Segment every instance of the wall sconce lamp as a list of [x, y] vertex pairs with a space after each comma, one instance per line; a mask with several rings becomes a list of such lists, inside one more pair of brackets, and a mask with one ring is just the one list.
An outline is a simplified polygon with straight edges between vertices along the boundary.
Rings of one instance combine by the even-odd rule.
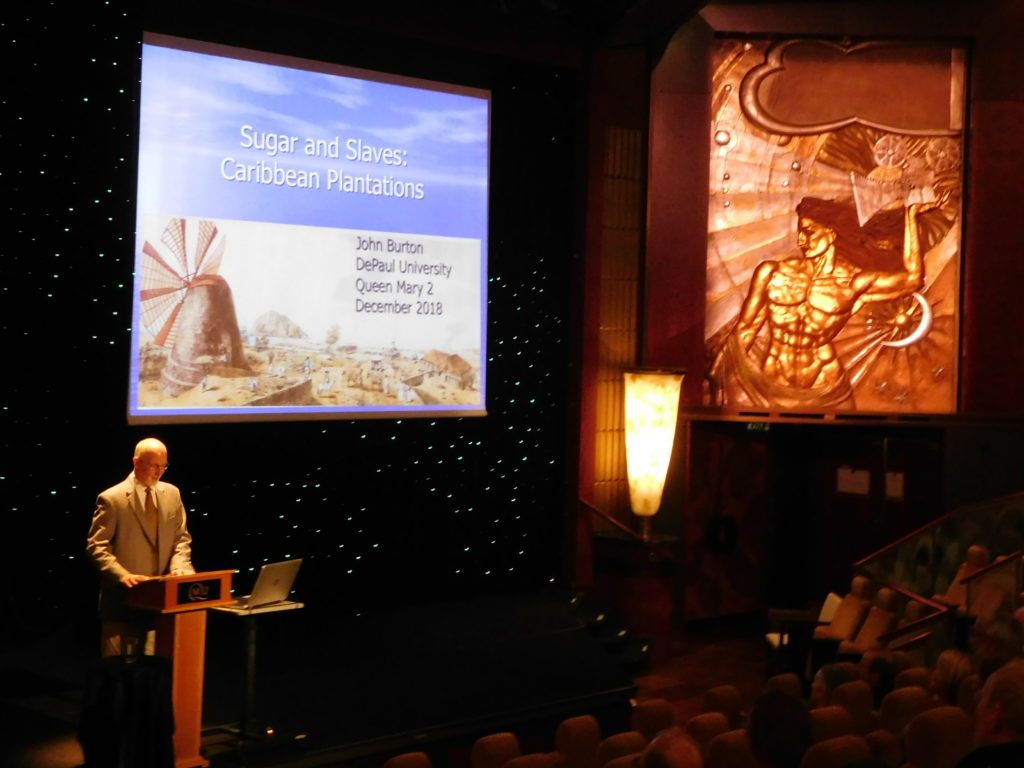
[[626, 458], [631, 510], [641, 520], [641, 538], [650, 540], [650, 521], [659, 509], [675, 436], [681, 388], [685, 370], [636, 368], [624, 370]]

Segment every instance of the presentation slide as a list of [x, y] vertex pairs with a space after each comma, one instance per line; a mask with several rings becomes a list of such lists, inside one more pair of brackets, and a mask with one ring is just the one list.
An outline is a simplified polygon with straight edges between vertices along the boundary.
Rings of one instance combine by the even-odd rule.
[[143, 44], [140, 113], [135, 273], [128, 416], [131, 423], [479, 415], [485, 414], [487, 241], [490, 97], [489, 92], [146, 33]]

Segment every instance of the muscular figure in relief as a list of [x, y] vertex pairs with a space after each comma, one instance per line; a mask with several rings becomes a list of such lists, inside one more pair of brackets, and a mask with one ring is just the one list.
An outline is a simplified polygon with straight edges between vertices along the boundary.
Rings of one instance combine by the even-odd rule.
[[[852, 396], [852, 389], [832, 342], [864, 304], [902, 298], [922, 289], [925, 281], [918, 226], [918, 215], [940, 206], [946, 199], [880, 212], [860, 228], [854, 207], [850, 203], [806, 197], [797, 205], [798, 225], [797, 244], [803, 254], [783, 260], [762, 262], [755, 270], [747, 294], [734, 325], [711, 367], [717, 404], [768, 407], [835, 407]], [[863, 268], [862, 264], [875, 264], [878, 268]]]

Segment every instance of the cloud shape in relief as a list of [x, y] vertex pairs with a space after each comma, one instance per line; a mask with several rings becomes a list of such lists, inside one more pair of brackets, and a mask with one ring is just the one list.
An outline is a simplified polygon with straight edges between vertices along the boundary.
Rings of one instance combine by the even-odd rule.
[[948, 46], [873, 42], [849, 46], [823, 40], [785, 40], [768, 47], [764, 62], [750, 70], [741, 81], [739, 96], [743, 112], [752, 123], [771, 133], [786, 135], [818, 134], [856, 124], [905, 135], [959, 135], [961, 131], [950, 94], [962, 93], [963, 68], [958, 66]]

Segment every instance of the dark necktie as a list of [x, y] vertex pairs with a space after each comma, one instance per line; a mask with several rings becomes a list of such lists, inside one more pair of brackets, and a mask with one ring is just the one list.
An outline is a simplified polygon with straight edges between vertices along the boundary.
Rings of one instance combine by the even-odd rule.
[[156, 542], [159, 530], [159, 517], [157, 508], [154, 497], [153, 490], [150, 486], [145, 488], [145, 515], [147, 524], [153, 533], [153, 540]]

